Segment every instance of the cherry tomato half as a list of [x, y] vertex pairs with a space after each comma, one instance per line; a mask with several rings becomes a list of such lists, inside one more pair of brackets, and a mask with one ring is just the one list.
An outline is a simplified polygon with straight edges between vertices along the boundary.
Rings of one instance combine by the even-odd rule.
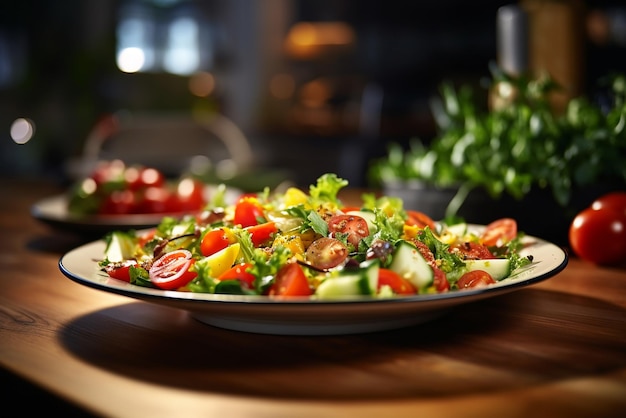
[[312, 242], [306, 250], [305, 254], [307, 262], [319, 269], [329, 269], [337, 266], [344, 262], [347, 258], [349, 253], [347, 247], [340, 241], [334, 238], [323, 237]]
[[480, 243], [476, 242], [469, 241], [467, 242], [462, 242], [458, 244], [453, 244], [450, 248], [450, 252], [456, 253], [461, 255], [465, 259], [492, 259], [497, 257], [490, 251], [488, 247]]
[[383, 268], [380, 268], [378, 278], [378, 291], [384, 286], [389, 286], [395, 294], [413, 294], [417, 293], [415, 288], [410, 281], [405, 279], [397, 273], [391, 270]]
[[474, 288], [484, 287], [495, 282], [492, 276], [487, 272], [483, 270], [475, 270], [464, 273], [458, 280], [457, 285], [459, 289]]
[[288, 263], [279, 270], [269, 291], [269, 296], [310, 296], [313, 292], [303, 271], [300, 265], [296, 263]]
[[369, 228], [366, 220], [360, 216], [344, 214], [339, 214], [331, 217], [327, 222], [328, 224], [329, 236], [333, 237], [333, 234], [341, 233], [342, 234], [347, 234], [347, 241], [356, 248], [361, 240], [369, 235]]
[[134, 260], [130, 260], [120, 263], [113, 263], [106, 266], [105, 270], [109, 277], [126, 282], [130, 282], [130, 267], [139, 264]]
[[500, 246], [505, 244], [514, 239], [517, 234], [517, 222], [511, 218], [502, 218], [492, 222], [486, 226], [480, 237], [480, 242], [487, 246]]
[[598, 210], [588, 208], [579, 213], [571, 223], [569, 231], [569, 241], [572, 249], [578, 257], [596, 264], [615, 264], [626, 260], [626, 214], [613, 208], [606, 207]]
[[149, 276], [152, 283], [159, 288], [167, 290], [174, 290], [184, 286], [196, 277], [197, 273], [189, 270], [195, 261], [190, 251], [183, 249], [179, 249], [167, 253], [155, 260], [149, 271]]

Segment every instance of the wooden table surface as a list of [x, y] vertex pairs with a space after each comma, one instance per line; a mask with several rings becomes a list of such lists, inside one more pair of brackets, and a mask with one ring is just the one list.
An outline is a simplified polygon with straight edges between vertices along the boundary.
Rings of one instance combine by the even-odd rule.
[[[41, 198], [60, 192], [57, 187], [29, 182], [3, 180], [0, 184], [3, 200], [0, 204], [0, 364], [11, 385], [2, 390], [4, 406], [12, 403], [27, 412], [40, 399], [52, 399], [48, 412], [61, 404], [80, 415], [120, 417], [214, 416], [235, 417], [500, 417], [626, 417], [626, 267], [600, 268], [571, 257], [565, 270], [549, 280], [504, 295], [456, 308], [441, 318], [425, 324], [392, 331], [346, 336], [278, 336], [230, 331], [199, 323], [185, 312], [85, 287], [66, 278], [58, 269], [59, 257], [85, 240], [49, 227], [30, 217], [30, 206]], [[25, 395], [20, 389], [24, 384], [31, 388]]]

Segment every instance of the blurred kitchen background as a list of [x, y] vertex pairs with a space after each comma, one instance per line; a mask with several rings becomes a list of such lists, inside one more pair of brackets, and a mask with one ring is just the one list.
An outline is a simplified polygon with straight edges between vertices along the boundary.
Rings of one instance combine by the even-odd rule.
[[[223, 115], [239, 127], [250, 145], [252, 172], [271, 172], [305, 186], [325, 172], [335, 172], [355, 186], [365, 186], [367, 161], [384, 153], [389, 142], [405, 142], [413, 137], [428, 138], [436, 133], [429, 103], [443, 80], [477, 85], [490, 76], [489, 63], [497, 60], [496, 18], [499, 7], [517, 3], [509, 1], [468, 2], [447, 0], [424, 2], [389, 0], [68, 0], [62, 1], [22, 0], [2, 3], [0, 15], [0, 177], [43, 177], [66, 185], [76, 174], [76, 163], [84, 153], [85, 142], [108, 116], [148, 112], [159, 114]], [[554, 74], [570, 85], [572, 94], [589, 93], [595, 79], [612, 71], [626, 71], [626, 8], [622, 1], [550, 1], [531, 0], [519, 2], [543, 12], [549, 31], [533, 35], [535, 52], [545, 46], [544, 60], [559, 60]]]

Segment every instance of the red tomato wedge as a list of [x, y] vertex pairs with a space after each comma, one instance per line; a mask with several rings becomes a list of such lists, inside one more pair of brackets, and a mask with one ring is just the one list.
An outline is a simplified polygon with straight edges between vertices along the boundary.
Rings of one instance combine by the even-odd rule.
[[197, 273], [189, 270], [195, 261], [192, 257], [191, 251], [180, 249], [167, 253], [155, 260], [149, 271], [149, 276], [152, 283], [159, 288], [166, 290], [174, 290], [184, 286], [197, 276]]
[[423, 229], [427, 226], [434, 231], [436, 230], [436, 225], [433, 219], [429, 216], [422, 212], [413, 210], [406, 210], [406, 212], [408, 217], [405, 223], [410, 226], [416, 226]]
[[288, 263], [279, 270], [269, 291], [269, 296], [309, 296], [313, 294], [313, 292], [301, 267], [296, 263]]
[[255, 247], [258, 247], [265, 243], [269, 241], [273, 234], [279, 231], [278, 230], [274, 222], [267, 222], [261, 224], [250, 226], [244, 229], [250, 233], [252, 241]]
[[235, 242], [236, 239], [234, 238], [232, 233], [228, 233], [225, 229], [221, 228], [219, 229], [211, 230], [204, 235], [200, 244], [200, 250], [202, 254], [206, 257], [216, 253], [227, 247], [229, 245]]
[[217, 279], [221, 281], [226, 280], [238, 280], [244, 284], [249, 288], [253, 288], [253, 284], [255, 279], [255, 276], [247, 271], [253, 265], [250, 263], [241, 263], [234, 266], [230, 269], [223, 273]]
[[415, 287], [407, 280], [402, 277], [397, 273], [391, 270], [383, 268], [379, 268], [378, 285], [378, 291], [385, 285], [390, 287], [395, 294], [413, 294], [417, 293]]
[[502, 218], [488, 224], [480, 237], [480, 242], [487, 246], [500, 246], [509, 242], [515, 238], [517, 234], [517, 222], [511, 218]]
[[245, 228], [251, 226], [259, 224], [260, 220], [264, 219], [264, 212], [262, 207], [256, 199], [246, 197], [239, 200], [235, 207], [234, 218], [234, 224], [239, 225]]
[[109, 277], [126, 282], [130, 282], [130, 267], [139, 264], [134, 260], [130, 260], [122, 263], [116, 263], [110, 264], [105, 267], [105, 270]]

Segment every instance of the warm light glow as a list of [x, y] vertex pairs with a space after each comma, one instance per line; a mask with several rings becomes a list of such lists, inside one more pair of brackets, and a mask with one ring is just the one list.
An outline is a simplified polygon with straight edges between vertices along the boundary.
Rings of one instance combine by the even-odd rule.
[[318, 79], [311, 81], [302, 86], [300, 93], [300, 99], [303, 104], [308, 107], [318, 108], [323, 106], [329, 99], [332, 95], [332, 88], [328, 82], [322, 79]]
[[189, 89], [192, 94], [199, 97], [207, 97], [212, 94], [215, 88], [215, 78], [211, 73], [207, 72], [199, 72], [190, 77], [189, 82]]
[[25, 144], [31, 139], [34, 134], [35, 128], [33, 122], [25, 118], [18, 118], [12, 123], [10, 130], [10, 135], [14, 142], [18, 144]]
[[348, 24], [344, 22], [297, 22], [290, 30], [287, 36], [285, 46], [288, 53], [295, 57], [304, 58], [310, 58], [320, 54], [324, 47], [333, 46], [351, 46], [355, 41], [355, 33], [352, 27]]
[[288, 74], [278, 74], [273, 76], [270, 82], [270, 92], [275, 98], [280, 99], [287, 99], [293, 96], [295, 89], [295, 81], [292, 75]]
[[117, 60], [117, 65], [120, 70], [127, 73], [134, 73], [139, 71], [143, 68], [145, 61], [145, 56], [143, 50], [139, 48], [133, 47], [123, 49], [118, 53]]

